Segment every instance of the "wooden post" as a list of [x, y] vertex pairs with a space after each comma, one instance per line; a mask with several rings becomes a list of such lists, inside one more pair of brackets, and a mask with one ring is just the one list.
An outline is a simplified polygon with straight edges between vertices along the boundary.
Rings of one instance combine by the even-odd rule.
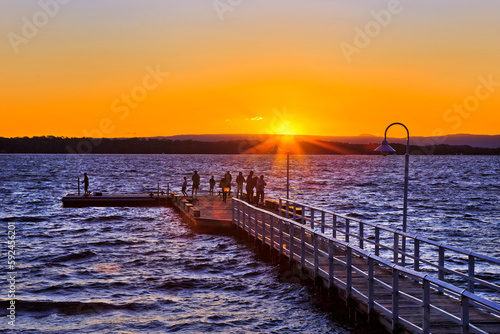
[[78, 176], [77, 180], [78, 190], [78, 196], [80, 196], [80, 179]]
[[380, 229], [377, 225], [375, 228], [375, 255], [378, 256], [379, 256], [380, 244]]
[[294, 225], [292, 224], [290, 224], [289, 235], [289, 261], [292, 262], [293, 262], [294, 248], [293, 250], [294, 244]]
[[270, 249], [271, 253], [272, 253], [274, 246], [274, 218], [271, 214], [270, 219]]

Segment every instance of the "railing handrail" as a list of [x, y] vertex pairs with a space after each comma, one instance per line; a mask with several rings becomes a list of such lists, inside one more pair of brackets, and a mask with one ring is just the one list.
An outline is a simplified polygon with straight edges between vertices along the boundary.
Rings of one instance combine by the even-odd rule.
[[396, 230], [388, 227], [379, 223], [364, 222], [364, 221], [344, 215], [336, 213], [327, 209], [322, 208], [306, 204], [290, 199], [280, 198], [283, 202], [287, 202], [296, 204], [300, 206], [307, 207], [315, 210], [316, 211], [323, 212], [348, 220], [370, 226], [374, 228], [378, 228], [382, 230], [423, 242], [424, 242], [433, 246], [446, 248], [446, 250], [450, 250], [463, 255], [469, 255], [479, 259], [495, 263], [500, 265], [500, 259], [495, 258], [487, 255], [465, 250], [457, 247], [452, 246], [448, 246], [442, 243], [438, 242], [406, 232]]
[[[251, 205], [244, 201], [234, 198], [232, 199], [233, 221], [239, 226], [245, 228], [245, 217], [248, 217], [247, 229], [249, 234], [253, 232], [255, 237], [262, 237], [264, 243], [269, 241], [271, 248], [275, 247], [277, 241], [272, 236], [276, 232], [277, 226], [272, 223], [275, 219], [279, 222], [280, 250], [287, 251], [286, 244], [282, 244], [283, 233], [289, 240], [290, 246], [288, 253], [292, 259], [300, 258], [301, 267], [304, 263], [304, 246], [315, 254], [327, 254], [329, 258], [334, 259], [335, 255], [330, 252], [334, 249], [328, 246], [328, 251], [319, 252], [317, 238], [328, 241], [329, 246], [335, 244], [346, 249], [347, 254], [355, 253], [388, 269], [392, 270], [395, 281], [395, 285], [388, 285], [379, 280], [375, 276], [371, 276], [378, 284], [391, 291], [393, 295], [393, 304], [392, 311], [373, 300], [374, 295], [365, 295], [354, 287], [346, 276], [345, 283], [337, 278], [332, 280], [359, 294], [369, 303], [369, 309], [375, 305], [383, 308], [384, 313], [389, 313], [394, 321], [400, 321], [414, 328], [427, 332], [430, 325], [430, 320], [426, 319], [421, 328], [399, 316], [397, 296], [401, 293], [401, 298], [409, 298], [422, 303], [424, 313], [431, 308], [461, 326], [466, 326], [480, 332], [484, 332], [471, 323], [468, 314], [469, 302], [490, 310], [493, 314], [500, 315], [500, 304], [494, 302], [477, 295], [466, 289], [457, 287], [451, 284], [429, 275], [394, 263], [353, 244], [336, 238], [299, 223], [291, 219]], [[428, 293], [432, 283], [432, 289], [447, 293], [459, 299], [463, 313], [458, 317], [430, 302]], [[399, 290], [398, 278], [394, 276], [407, 276], [422, 284], [425, 293], [420, 297], [416, 297]], [[365, 269], [360, 269], [350, 261], [346, 255], [346, 263], [337, 258], [335, 261], [345, 267], [360, 273], [367, 278], [371, 275], [375, 275], [373, 271], [365, 273]], [[312, 259], [307, 260], [308, 265], [313, 265], [319, 274], [317, 255]], [[293, 232], [295, 228], [301, 231], [301, 239]], [[271, 236], [265, 236], [266, 226], [266, 220]], [[282, 229], [283, 223], [290, 226], [290, 230]], [[312, 241], [305, 241], [304, 236], [306, 232]], [[261, 221], [258, 220], [257, 212], [261, 212]], [[300, 247], [300, 253], [295, 252], [295, 247]], [[264, 216], [273, 217], [273, 219], [264, 219]], [[322, 275], [328, 275], [322, 268]], [[244, 214], [241, 221], [240, 213]], [[298, 245], [293, 244], [299, 241]]]

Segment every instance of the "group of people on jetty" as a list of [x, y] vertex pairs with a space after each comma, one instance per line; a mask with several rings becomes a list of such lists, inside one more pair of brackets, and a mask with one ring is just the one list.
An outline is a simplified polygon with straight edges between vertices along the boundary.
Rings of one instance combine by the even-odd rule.
[[[254, 176], [254, 172], [250, 171], [247, 177], [244, 177], [242, 172], [239, 172], [235, 180], [236, 186], [236, 198], [244, 199], [246, 197], [247, 202], [258, 204], [264, 202], [264, 189], [267, 184], [264, 179], [264, 175], [259, 176], [261, 177]], [[231, 196], [231, 188], [233, 184], [232, 182], [233, 178], [229, 170], [219, 181], [218, 186], [221, 190], [217, 193], [222, 195], [222, 201], [226, 202], [228, 196]], [[200, 186], [200, 176], [196, 170], [191, 177], [192, 182], [191, 197], [197, 198], [198, 191]], [[214, 189], [217, 183], [213, 174], [209, 181], [209, 194], [214, 196]], [[182, 184], [182, 192], [183, 196], [189, 196], [187, 192], [188, 182], [187, 177], [184, 177], [184, 180]], [[245, 188], [246, 192], [244, 197], [243, 189], [245, 182], [246, 184]], [[254, 189], [256, 196], [254, 199]]]

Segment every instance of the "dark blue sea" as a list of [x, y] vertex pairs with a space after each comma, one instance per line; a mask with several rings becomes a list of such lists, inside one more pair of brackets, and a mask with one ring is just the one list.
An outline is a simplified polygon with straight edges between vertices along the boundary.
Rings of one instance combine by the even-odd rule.
[[[0, 331], [26, 333], [352, 333], [359, 331], [339, 321], [334, 313], [322, 304], [313, 289], [294, 279], [282, 268], [259, 257], [253, 245], [229, 235], [200, 234], [192, 230], [172, 208], [63, 208], [60, 200], [65, 194], [77, 192], [77, 178], [88, 172], [90, 179], [90, 190], [108, 193], [155, 192], [158, 187], [180, 190], [183, 176], [190, 176], [195, 169], [202, 175], [202, 190], [207, 191], [210, 175], [220, 179], [225, 172], [231, 171], [234, 180], [239, 170], [246, 176], [251, 169], [267, 178], [266, 197], [285, 196], [286, 157], [270, 155], [19, 155], [1, 154], [0, 158], [1, 230], [3, 277], [0, 287], [1, 306], [8, 306], [11, 272], [15, 272], [16, 319], [14, 328], [6, 315], [8, 311], [3, 307]], [[408, 231], [447, 244], [500, 258], [500, 156], [412, 156], [410, 160]], [[290, 156], [291, 198], [364, 220], [401, 229], [403, 200], [404, 156]], [[8, 268], [9, 232], [15, 230], [15, 268]], [[492, 273], [494, 281], [500, 280], [500, 273]]]

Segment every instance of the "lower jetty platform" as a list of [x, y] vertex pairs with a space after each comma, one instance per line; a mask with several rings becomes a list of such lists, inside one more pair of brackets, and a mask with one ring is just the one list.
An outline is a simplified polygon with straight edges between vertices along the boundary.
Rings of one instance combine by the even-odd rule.
[[170, 201], [167, 194], [146, 193], [144, 194], [109, 194], [95, 193], [91, 195], [66, 194], [61, 200], [64, 207], [127, 207], [132, 206], [137, 207], [146, 206], [161, 206], [168, 205]]
[[308, 277], [329, 294], [340, 297], [352, 318], [362, 317], [369, 323], [377, 323], [393, 333], [500, 333], [500, 284], [483, 279], [489, 273], [500, 273], [500, 260], [472, 252], [448, 246], [406, 233], [375, 224], [367, 223], [322, 209], [289, 200], [266, 201], [266, 207], [256, 207], [234, 197], [224, 204], [218, 196], [199, 196], [197, 200], [171, 193], [172, 203], [191, 224], [211, 232], [218, 231], [222, 228], [247, 234], [271, 254], [283, 259]]

